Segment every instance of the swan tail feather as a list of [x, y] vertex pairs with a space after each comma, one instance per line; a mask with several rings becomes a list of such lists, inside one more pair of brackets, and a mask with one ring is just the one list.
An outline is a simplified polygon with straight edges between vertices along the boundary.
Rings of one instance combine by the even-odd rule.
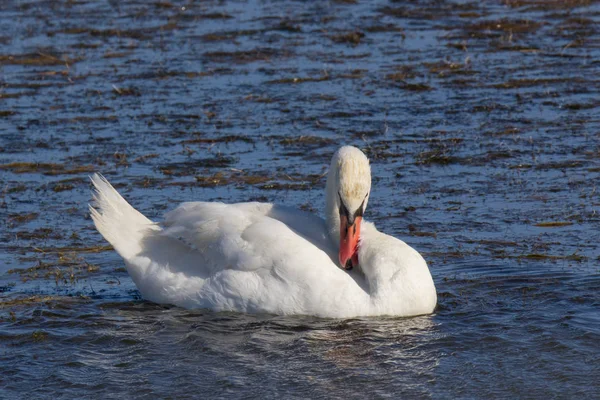
[[101, 234], [115, 249], [125, 260], [131, 259], [141, 251], [141, 241], [148, 232], [148, 229], [155, 230], [160, 229], [157, 225], [147, 218], [128, 203], [101, 174], [95, 174], [89, 178], [94, 186], [94, 190], [92, 191], [93, 203], [89, 205], [89, 210], [93, 221], [97, 229]]

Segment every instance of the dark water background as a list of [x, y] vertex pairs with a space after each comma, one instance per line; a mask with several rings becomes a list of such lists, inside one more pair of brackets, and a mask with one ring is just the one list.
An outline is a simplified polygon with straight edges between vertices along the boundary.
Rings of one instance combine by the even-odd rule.
[[[3, 0], [0, 9], [0, 398], [162, 398], [223, 397], [246, 398], [600, 398], [600, 194], [600, 3], [586, 0], [388, 1], [37, 1]], [[384, 318], [341, 320], [190, 311], [142, 302], [119, 258], [94, 229], [87, 211], [90, 172], [102, 171], [136, 208], [155, 220], [180, 202], [193, 200], [270, 201], [319, 212], [323, 206], [324, 176], [330, 155], [341, 143], [359, 145], [372, 160], [374, 179], [368, 217], [384, 231], [406, 241], [425, 255], [437, 286], [440, 306], [434, 315], [408, 319]]]

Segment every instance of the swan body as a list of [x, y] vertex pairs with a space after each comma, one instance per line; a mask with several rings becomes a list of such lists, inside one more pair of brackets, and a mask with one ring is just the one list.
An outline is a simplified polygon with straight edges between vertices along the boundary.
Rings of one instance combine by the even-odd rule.
[[[129, 273], [144, 298], [153, 302], [171, 304], [187, 308], [206, 308], [218, 311], [261, 312], [290, 315], [299, 314], [339, 318], [382, 315], [410, 316], [431, 313], [437, 302], [435, 287], [426, 263], [419, 253], [402, 241], [378, 231], [374, 225], [351, 216], [364, 210], [370, 188], [370, 171], [367, 179], [361, 166], [366, 159], [360, 150], [347, 146], [338, 150], [332, 161], [327, 184], [327, 215], [325, 220], [309, 213], [277, 205], [255, 202], [231, 204], [212, 202], [186, 202], [167, 214], [161, 224], [152, 222], [128, 204], [104, 178], [97, 174], [93, 176], [95, 207], [90, 207], [92, 217], [98, 230], [124, 259]], [[352, 230], [361, 234], [356, 244], [346, 246], [342, 244], [353, 240]], [[350, 167], [344, 165], [344, 153], [350, 154]]]

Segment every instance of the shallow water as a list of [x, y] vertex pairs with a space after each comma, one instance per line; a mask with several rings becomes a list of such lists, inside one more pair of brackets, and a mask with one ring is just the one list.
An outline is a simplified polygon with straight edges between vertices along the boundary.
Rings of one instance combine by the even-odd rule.
[[[0, 250], [0, 398], [284, 397], [583, 398], [600, 397], [600, 255], [598, 241], [600, 199], [596, 189], [600, 171], [599, 31], [600, 5], [594, 1], [462, 1], [176, 2], [10, 1], [0, 3]], [[269, 201], [319, 212], [323, 205], [324, 176], [330, 155], [343, 142], [361, 147], [373, 161], [374, 185], [367, 216], [382, 230], [406, 241], [426, 257], [438, 289], [439, 305], [434, 315], [408, 319], [384, 318], [341, 320], [189, 311], [141, 301], [118, 256], [94, 229], [87, 212], [90, 172], [102, 171], [134, 206], [154, 220], [180, 202], [192, 200]]]

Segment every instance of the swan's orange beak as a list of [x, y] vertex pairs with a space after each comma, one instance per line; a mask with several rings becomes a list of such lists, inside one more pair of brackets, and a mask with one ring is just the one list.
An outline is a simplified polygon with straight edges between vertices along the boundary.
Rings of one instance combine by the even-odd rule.
[[348, 219], [345, 215], [340, 215], [340, 242], [339, 259], [341, 267], [347, 270], [351, 270], [353, 266], [358, 266], [358, 246], [362, 217], [356, 216], [352, 225], [349, 224]]

